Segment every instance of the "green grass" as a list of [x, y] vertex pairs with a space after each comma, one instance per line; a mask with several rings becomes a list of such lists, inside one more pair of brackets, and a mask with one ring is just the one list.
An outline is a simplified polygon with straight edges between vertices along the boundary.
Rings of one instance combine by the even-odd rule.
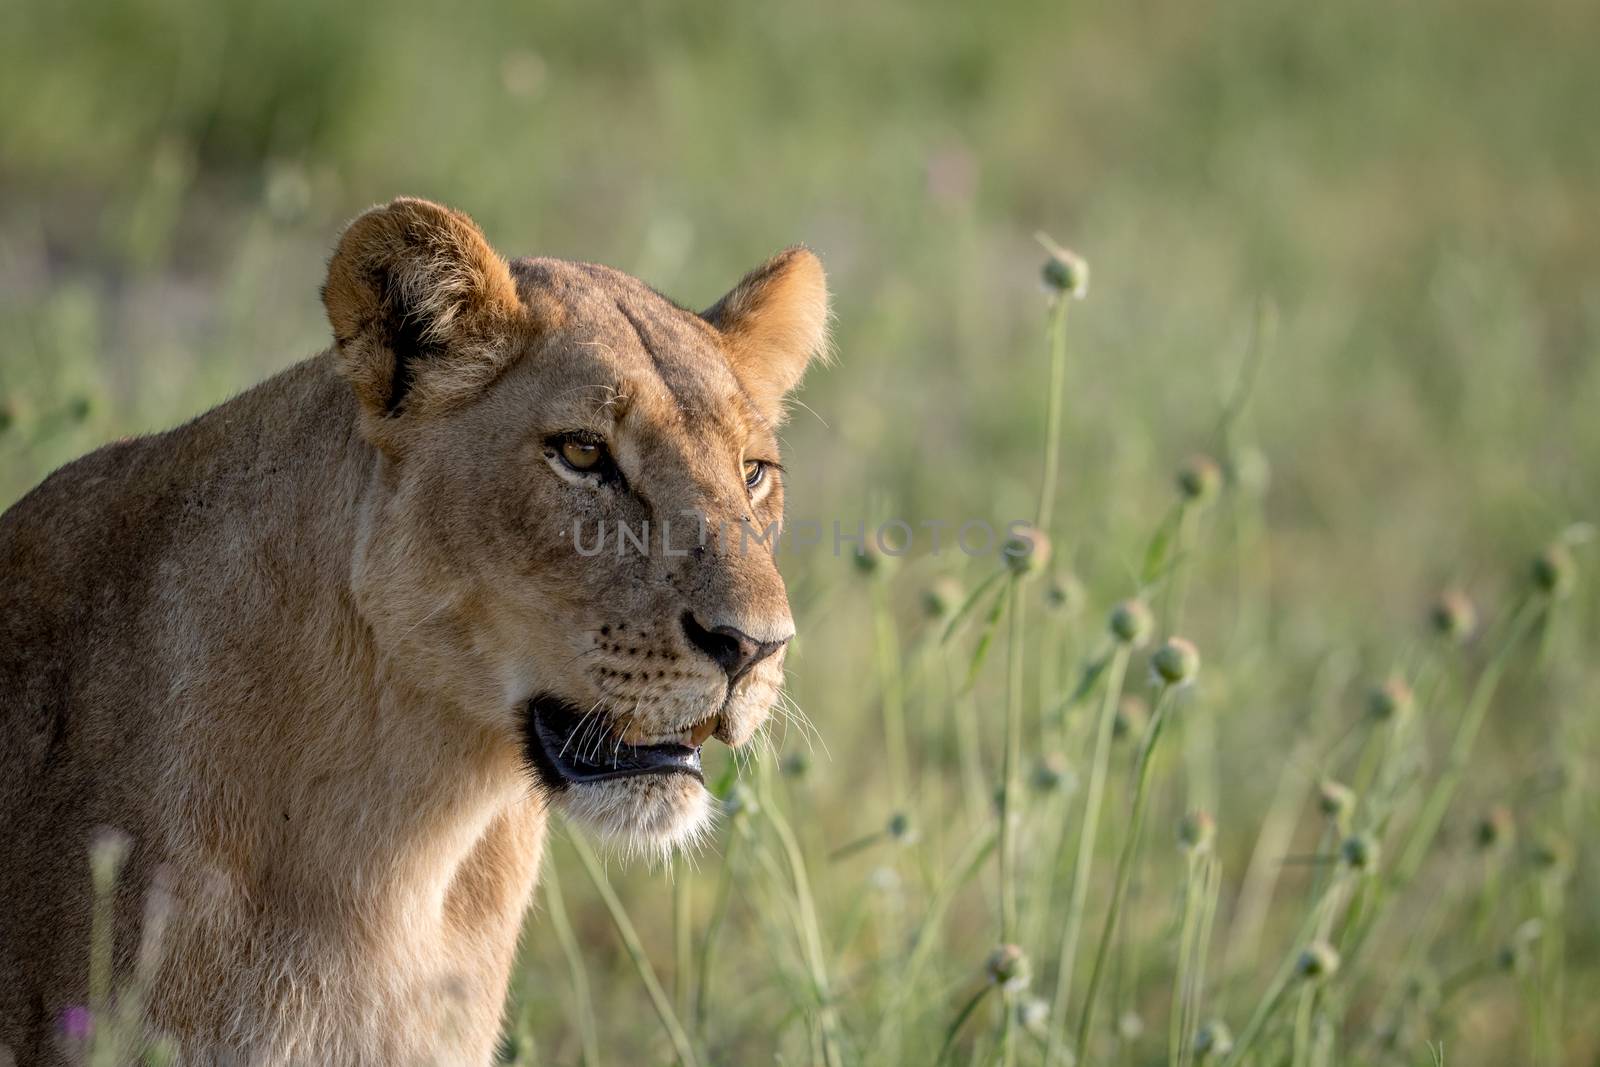
[[[1591, 1062], [1600, 1052], [1600, 874], [1585, 835], [1597, 818], [1595, 547], [1576, 545], [1577, 587], [1554, 604], [1529, 586], [1532, 555], [1600, 511], [1600, 239], [1595, 13], [1581, 0], [1297, 6], [1247, 0], [1218, 9], [1172, 4], [820, 4], [603, 10], [591, 4], [488, 5], [443, 20], [421, 4], [159, 0], [64, 6], [25, 0], [0, 15], [0, 502], [99, 442], [176, 423], [327, 343], [315, 290], [341, 220], [396, 193], [432, 196], [470, 211], [504, 252], [581, 256], [635, 271], [680, 300], [704, 305], [775, 248], [804, 239], [823, 255], [836, 296], [838, 365], [814, 376], [786, 436], [792, 518], [1014, 519], [1038, 514], [1055, 379], [1063, 382], [1048, 569], [992, 583], [955, 627], [924, 610], [924, 594], [951, 577], [973, 592], [1000, 564], [925, 554], [867, 572], [823, 549], [784, 561], [802, 634], [790, 658], [791, 692], [820, 737], [785, 730], [741, 778], [715, 848], [672, 874], [611, 867], [595, 880], [561, 833], [550, 850], [564, 897], [540, 890], [511, 1010], [519, 1063], [669, 1063], [683, 1041], [702, 1064], [1041, 1062], [1045, 1047], [1072, 1048], [1094, 983], [1088, 1063], [1196, 1062], [1190, 1030], [1223, 1021], [1242, 1064], [1431, 1064], [1467, 1064]], [[1120, 688], [1156, 703], [1146, 649], [1115, 645], [1104, 626], [1111, 604], [1142, 593], [1166, 635], [1191, 637], [1204, 658], [1196, 684], [1171, 692], [1146, 782], [1144, 840], [1129, 847], [1138, 734], [1105, 742]], [[1070, 307], [1059, 374], [1034, 231], [1042, 228], [1092, 261], [1093, 289]], [[1471, 595], [1481, 625], [1459, 646], [1431, 632], [1427, 606], [1449, 586]], [[1173, 478], [1193, 453], [1214, 455], [1225, 474], [1215, 499], [1183, 505]], [[1032, 975], [1003, 989], [986, 972], [1004, 920]], [[1415, 692], [1410, 714], [1372, 719], [1367, 691], [1393, 674]], [[1181, 849], [1172, 828], [1197, 808], [1216, 817], [1213, 843]], [[1315, 940], [1338, 951], [1338, 970], [1308, 982], [1300, 955]], [[1318, 789], [1329, 780], [1355, 788], [1354, 806], [1323, 817]], [[1499, 804], [1517, 827], [1480, 848], [1476, 823]], [[1376, 862], [1359, 868], [1340, 844], [1359, 834], [1378, 842]], [[1093, 838], [1083, 837], [1088, 798], [1101, 806]]]

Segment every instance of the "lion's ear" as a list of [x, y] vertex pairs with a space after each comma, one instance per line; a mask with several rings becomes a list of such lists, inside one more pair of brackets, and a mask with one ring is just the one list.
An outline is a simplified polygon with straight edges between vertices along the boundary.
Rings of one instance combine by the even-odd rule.
[[527, 318], [506, 262], [495, 253], [472, 220], [465, 215], [424, 200], [403, 198], [366, 212], [347, 227], [332, 258], [322, 296], [339, 350], [341, 368], [371, 419], [383, 419], [414, 412], [440, 411], [472, 398], [498, 376], [514, 356]]
[[827, 354], [829, 309], [826, 279], [819, 259], [806, 248], [796, 247], [783, 251], [752, 272], [702, 316], [724, 335], [730, 364], [765, 416], [775, 423], [783, 421], [783, 397], [799, 382], [810, 360]]

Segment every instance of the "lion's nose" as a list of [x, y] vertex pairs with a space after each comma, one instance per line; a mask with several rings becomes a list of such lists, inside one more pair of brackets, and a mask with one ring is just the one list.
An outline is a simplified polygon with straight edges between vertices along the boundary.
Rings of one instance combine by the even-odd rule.
[[707, 628], [701, 625], [689, 611], [681, 617], [683, 629], [691, 644], [721, 666], [728, 676], [730, 686], [738, 682], [754, 665], [783, 647], [788, 639], [760, 642], [738, 628], [724, 625]]

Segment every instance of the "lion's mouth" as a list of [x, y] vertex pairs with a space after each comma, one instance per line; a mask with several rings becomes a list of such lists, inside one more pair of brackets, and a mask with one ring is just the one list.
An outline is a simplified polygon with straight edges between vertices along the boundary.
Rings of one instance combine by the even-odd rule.
[[551, 696], [541, 695], [529, 700], [524, 742], [529, 760], [546, 786], [553, 788], [639, 776], [685, 774], [703, 782], [699, 746], [673, 743], [640, 745], [626, 744], [612, 731], [604, 714], [585, 715], [570, 703]]

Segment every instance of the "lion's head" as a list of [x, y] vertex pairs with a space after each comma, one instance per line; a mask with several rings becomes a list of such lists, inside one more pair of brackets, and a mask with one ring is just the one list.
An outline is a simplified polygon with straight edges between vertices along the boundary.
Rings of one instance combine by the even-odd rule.
[[776, 434], [786, 395], [825, 344], [827, 297], [822, 269], [811, 252], [794, 248], [768, 261], [703, 314], [684, 310], [628, 275], [604, 267], [547, 259], [502, 260], [468, 217], [422, 200], [398, 200], [361, 216], [347, 229], [331, 262], [324, 297], [343, 370], [361, 405], [361, 430], [383, 457], [366, 487], [353, 580], [355, 596], [394, 679], [463, 719], [463, 744], [520, 744], [540, 784], [564, 809], [609, 833], [662, 847], [680, 841], [704, 825], [710, 803], [700, 774], [699, 747], [710, 735], [736, 747], [753, 737], [777, 697], [793, 624], [773, 553], [784, 497]]

